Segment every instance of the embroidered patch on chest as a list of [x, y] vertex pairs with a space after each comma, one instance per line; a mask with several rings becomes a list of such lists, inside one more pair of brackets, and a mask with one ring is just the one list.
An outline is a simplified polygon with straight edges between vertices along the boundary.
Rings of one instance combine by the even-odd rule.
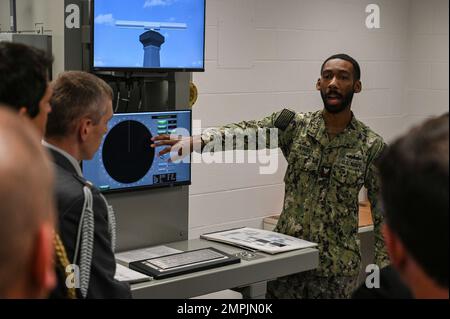
[[343, 158], [339, 161], [339, 164], [346, 167], [359, 170], [363, 168], [364, 166], [364, 161], [363, 157], [359, 154], [345, 154]]

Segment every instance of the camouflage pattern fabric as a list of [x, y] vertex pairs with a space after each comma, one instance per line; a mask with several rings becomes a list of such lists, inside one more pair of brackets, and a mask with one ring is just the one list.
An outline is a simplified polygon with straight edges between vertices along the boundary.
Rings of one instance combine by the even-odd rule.
[[[322, 278], [345, 277], [356, 278], [360, 270], [361, 257], [358, 238], [359, 207], [358, 198], [359, 192], [363, 185], [367, 188], [375, 227], [375, 263], [381, 267], [388, 265], [388, 259], [380, 229], [382, 218], [378, 198], [379, 182], [374, 162], [381, 153], [385, 146], [382, 138], [353, 116], [352, 120], [346, 129], [331, 140], [329, 140], [321, 110], [309, 113], [297, 113], [285, 130], [278, 130], [278, 145], [270, 144], [269, 129], [275, 128], [275, 122], [281, 112], [277, 112], [259, 121], [245, 121], [216, 128], [207, 129], [202, 133], [203, 151], [213, 151], [208, 145], [220, 143], [223, 150], [241, 149], [245, 150], [280, 147], [289, 165], [284, 179], [285, 185], [285, 196], [283, 209], [275, 231], [292, 236], [318, 243], [320, 263], [314, 274], [318, 281], [323, 282]], [[258, 137], [250, 136], [243, 142], [224, 143], [227, 139], [244, 134], [251, 130], [258, 131]], [[266, 135], [265, 144], [257, 140]], [[287, 290], [293, 288], [293, 283], [288, 283]]]
[[324, 277], [317, 276], [316, 271], [309, 271], [280, 278], [274, 281], [268, 282], [266, 298], [271, 299], [350, 299], [353, 291], [357, 288], [357, 277], [338, 277], [334, 276]]

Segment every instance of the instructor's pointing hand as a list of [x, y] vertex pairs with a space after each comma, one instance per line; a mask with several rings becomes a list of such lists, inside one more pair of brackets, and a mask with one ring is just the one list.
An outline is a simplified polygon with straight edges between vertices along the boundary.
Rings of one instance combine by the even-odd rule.
[[158, 153], [159, 157], [164, 155], [172, 152], [176, 152], [180, 156], [186, 156], [193, 151], [193, 142], [194, 138], [192, 136], [188, 136], [170, 135], [165, 134], [156, 136], [151, 139], [152, 142], [151, 147], [155, 148], [163, 146], [167, 146]]

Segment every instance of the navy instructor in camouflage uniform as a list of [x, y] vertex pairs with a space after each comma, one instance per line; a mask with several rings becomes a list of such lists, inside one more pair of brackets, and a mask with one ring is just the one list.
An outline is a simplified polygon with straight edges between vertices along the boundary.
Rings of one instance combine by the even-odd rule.
[[[174, 146], [183, 143], [190, 143], [191, 149], [198, 148], [196, 145], [201, 142], [202, 148], [219, 136], [225, 141], [226, 137], [236, 131], [252, 129], [257, 130], [276, 128], [278, 132], [278, 146], [287, 160], [288, 166], [285, 178], [285, 192], [284, 207], [275, 231], [292, 236], [318, 243], [320, 260], [318, 269], [284, 277], [268, 283], [268, 298], [348, 298], [355, 287], [361, 264], [361, 256], [358, 238], [358, 195], [363, 185], [367, 188], [375, 226], [375, 263], [381, 267], [385, 266], [388, 260], [380, 230], [382, 219], [378, 199], [379, 181], [374, 163], [385, 147], [383, 139], [355, 117], [351, 110], [351, 106], [354, 94], [361, 92], [360, 69], [359, 64], [351, 57], [345, 54], [337, 54], [329, 58], [323, 63], [320, 76], [316, 85], [323, 99], [324, 109], [316, 112], [308, 113], [296, 113], [286, 109], [275, 113], [259, 121], [246, 121], [204, 131], [201, 136], [178, 140], [164, 134], [153, 139], [153, 147], [168, 146], [160, 152], [161, 155], [170, 152]], [[250, 143], [246, 142], [241, 145], [248, 150]], [[270, 145], [260, 145], [256, 148], [270, 147]], [[233, 148], [237, 148], [238, 143], [234, 143]]]

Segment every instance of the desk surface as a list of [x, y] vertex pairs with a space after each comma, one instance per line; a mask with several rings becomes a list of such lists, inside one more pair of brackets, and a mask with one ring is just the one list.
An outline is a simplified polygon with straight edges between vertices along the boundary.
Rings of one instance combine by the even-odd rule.
[[[317, 268], [319, 260], [318, 255], [318, 250], [313, 248], [306, 249], [271, 255], [257, 252], [262, 258], [247, 261], [242, 259], [240, 263], [165, 279], [130, 285], [133, 298], [149, 298], [180, 299], [189, 298], [227, 289], [245, 286], [255, 283], [267, 281], [280, 277]], [[185, 251], [209, 247], [213, 247], [230, 254], [235, 254], [245, 251], [244, 249], [228, 245], [200, 239], [184, 241], [167, 244], [165, 246]]]

